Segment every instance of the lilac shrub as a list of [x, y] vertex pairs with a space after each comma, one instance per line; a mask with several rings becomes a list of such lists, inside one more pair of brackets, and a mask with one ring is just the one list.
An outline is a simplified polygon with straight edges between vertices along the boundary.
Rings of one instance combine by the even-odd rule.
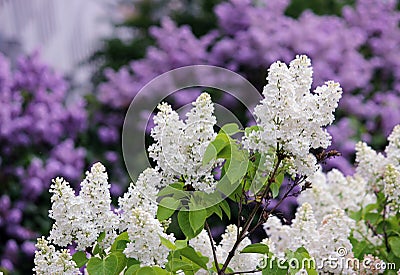
[[68, 84], [64, 79], [41, 61], [38, 52], [34, 54], [20, 58], [13, 69], [6, 56], [0, 55], [0, 177], [1, 181], [0, 214], [0, 267], [12, 271], [17, 266], [21, 255], [32, 257], [34, 252], [34, 247], [30, 241], [36, 237], [44, 230], [48, 230], [49, 222], [47, 216], [49, 180], [60, 174], [71, 180], [80, 178], [81, 174], [80, 170], [85, 166], [86, 149], [77, 146], [78, 137], [87, 127], [87, 117], [84, 100], [80, 100], [69, 103], [67, 99]]
[[[194, 101], [184, 120], [167, 102], [159, 103], [151, 134], [155, 142], [146, 149], [156, 166], [146, 168], [118, 201], [118, 209], [111, 208], [110, 187], [105, 166], [99, 163], [93, 165], [82, 182], [80, 194], [75, 194], [69, 183], [61, 177], [55, 178], [50, 188], [52, 205], [48, 215], [54, 220], [51, 231], [37, 240], [33, 271], [37, 274], [135, 274], [186, 275], [219, 274], [400, 274], [399, 226], [400, 222], [400, 125], [395, 127], [389, 138], [384, 154], [378, 153], [362, 141], [356, 144], [358, 166], [355, 175], [346, 177], [338, 169], [324, 174], [319, 164], [335, 155], [336, 151], [317, 152], [319, 148], [327, 149], [332, 138], [325, 128], [334, 121], [334, 112], [343, 93], [339, 83], [330, 80], [313, 89], [311, 61], [306, 55], [298, 56], [287, 65], [280, 61], [274, 62], [268, 71], [267, 83], [263, 90], [263, 97], [254, 110], [257, 124], [242, 130], [234, 123], [226, 124], [216, 133], [214, 127], [217, 122], [209, 93], [203, 93]], [[283, 224], [273, 210], [289, 197], [295, 188], [301, 204], [291, 225]], [[231, 210], [238, 211], [238, 219], [226, 226], [219, 242], [213, 238], [209, 222], [211, 217], [231, 216]], [[268, 234], [267, 238], [252, 243], [248, 236], [258, 228], [263, 228]], [[179, 238], [170, 226], [177, 223], [185, 238]], [[214, 170], [218, 166], [223, 172], [222, 177], [214, 178]], [[73, 257], [67, 247], [76, 243], [76, 250]], [[286, 175], [290, 178], [285, 189], [281, 184]], [[281, 194], [279, 201], [270, 210], [271, 202]], [[232, 208], [227, 204], [228, 197], [236, 203]], [[232, 138], [241, 131], [245, 133], [240, 139]]]

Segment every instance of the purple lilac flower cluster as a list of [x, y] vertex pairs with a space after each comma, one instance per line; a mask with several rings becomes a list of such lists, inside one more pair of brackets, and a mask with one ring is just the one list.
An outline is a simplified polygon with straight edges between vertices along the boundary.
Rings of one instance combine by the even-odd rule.
[[[343, 156], [331, 162], [331, 167], [337, 167], [347, 174], [353, 173], [351, 164], [354, 153], [354, 140], [362, 139], [383, 148], [385, 138], [399, 121], [400, 58], [399, 51], [400, 43], [399, 12], [396, 8], [396, 0], [381, 1], [377, 0], [357, 0], [355, 6], [346, 6], [343, 10], [343, 17], [316, 14], [306, 10], [297, 20], [284, 14], [290, 0], [267, 1], [231, 0], [217, 6], [215, 12], [218, 19], [218, 28], [204, 36], [199, 38], [195, 37], [188, 26], [178, 26], [169, 19], [164, 19], [160, 27], [153, 27], [150, 32], [156, 41], [156, 46], [149, 48], [144, 59], [132, 62], [118, 71], [106, 70], [107, 82], [99, 86], [98, 100], [112, 107], [119, 112], [124, 112], [134, 96], [146, 83], [159, 74], [181, 66], [197, 64], [210, 64], [225, 67], [238, 72], [245, 76], [257, 87], [262, 87], [265, 83], [265, 69], [276, 60], [290, 61], [297, 53], [306, 54], [312, 58], [314, 70], [314, 85], [321, 85], [325, 79], [332, 79], [341, 83], [344, 93], [337, 116], [337, 122], [330, 129], [334, 142], [332, 146], [342, 152]], [[379, 138], [372, 141], [372, 133]]]
[[[38, 53], [19, 59], [13, 70], [10, 61], [4, 56], [0, 54], [0, 194], [0, 259], [0, 267], [11, 271], [17, 263], [20, 255], [32, 257], [35, 247], [30, 241], [37, 237], [41, 230], [49, 228], [39, 228], [45, 225], [49, 200], [48, 190], [52, 178], [62, 175], [71, 180], [79, 179], [85, 162], [86, 150], [76, 146], [76, 141], [79, 134], [87, 129], [87, 116], [83, 99], [67, 103], [67, 82], [52, 70], [40, 60]], [[34, 222], [40, 215], [41, 209], [44, 218], [43, 222]], [[35, 213], [34, 217], [28, 214]]]

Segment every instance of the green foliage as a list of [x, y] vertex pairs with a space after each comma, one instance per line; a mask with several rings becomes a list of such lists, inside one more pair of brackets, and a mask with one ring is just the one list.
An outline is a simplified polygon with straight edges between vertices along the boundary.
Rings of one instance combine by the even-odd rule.
[[260, 243], [257, 243], [246, 246], [244, 249], [242, 249], [241, 253], [251, 253], [268, 254], [269, 252], [269, 248], [267, 245]]
[[[400, 213], [390, 214], [387, 213], [389, 203], [382, 191], [376, 193], [376, 202], [369, 204], [355, 212], [350, 212], [350, 217], [358, 222], [363, 222], [373, 233], [375, 235], [379, 236], [381, 240], [378, 244], [374, 244], [369, 241], [367, 237], [363, 239], [359, 240], [353, 237], [349, 238], [353, 246], [352, 251], [355, 257], [360, 260], [363, 260], [364, 256], [370, 254], [375, 256], [387, 263], [392, 263], [396, 265], [397, 269], [400, 267]], [[385, 270], [384, 274], [392, 274], [390, 270]]]
[[388, 242], [391, 250], [396, 257], [399, 258], [400, 258], [400, 236], [392, 236], [388, 238]]
[[79, 251], [75, 253], [74, 254], [72, 257], [73, 260], [79, 268], [85, 265], [88, 261], [87, 256], [86, 258], [86, 253], [82, 251]]
[[278, 175], [275, 180], [271, 185], [270, 188], [272, 192], [272, 197], [275, 198], [279, 195], [279, 191], [282, 184], [284, 178], [284, 174], [282, 173]]
[[118, 269], [118, 257], [112, 253], [104, 259], [102, 259], [95, 257], [90, 258], [87, 264], [87, 270], [90, 275], [117, 275], [120, 273], [117, 273]]
[[184, 234], [188, 239], [191, 239], [198, 235], [202, 230], [202, 228], [199, 228], [197, 231], [193, 230], [193, 229], [190, 223], [189, 211], [186, 210], [188, 209], [181, 209], [178, 214], [178, 223], [180, 228]]
[[130, 271], [125, 273], [125, 274], [140, 275], [166, 275], [171, 274], [164, 270], [159, 267], [153, 266], [155, 267], [151, 267], [145, 266], [147, 267], [143, 267]]
[[197, 253], [192, 247], [188, 246], [180, 250], [179, 251], [181, 255], [194, 263], [200, 267], [204, 269], [207, 269], [207, 265], [208, 259], [207, 257], [202, 257], [201, 254]]
[[316, 265], [313, 259], [309, 254], [307, 250], [303, 247], [301, 247], [296, 250], [297, 251], [291, 252], [289, 249], [286, 253], [287, 258], [293, 259], [294, 258], [298, 260], [301, 265], [299, 269], [290, 267], [288, 271], [292, 274], [296, 274], [301, 268], [305, 268], [308, 274], [311, 275], [316, 275], [318, 274], [316, 270]]
[[190, 225], [194, 232], [196, 232], [204, 228], [204, 226], [207, 216], [207, 210], [203, 208], [197, 206], [194, 202], [190, 202], [189, 205], [189, 221]]
[[202, 268], [207, 269], [208, 258], [203, 256], [193, 248], [188, 245], [186, 240], [178, 240], [174, 243], [173, 243], [166, 239], [161, 237], [161, 240], [164, 245], [171, 250], [171, 251], [168, 257], [168, 261], [165, 266], [165, 271], [169, 271], [165, 274], [175, 274], [176, 271], [181, 270], [185, 272], [185, 274], [193, 274]]
[[239, 126], [235, 123], [228, 123], [230, 124], [226, 124], [221, 128], [221, 132], [223, 132], [227, 135], [231, 136], [239, 132], [240, 132]]
[[127, 232], [123, 232], [117, 237], [111, 247], [111, 252], [118, 251], [122, 251], [126, 248], [127, 244], [129, 241], [129, 237]]
[[314, 13], [319, 15], [323, 15], [327, 14], [336, 15], [340, 16], [343, 7], [347, 5], [354, 5], [355, 0], [306, 0], [308, 1], [300, 0], [292, 0], [285, 13], [290, 16], [296, 18], [300, 16], [305, 10], [310, 10]]
[[164, 197], [160, 202], [158, 206], [157, 213], [157, 217], [159, 221], [163, 221], [171, 217], [175, 211], [180, 205], [180, 201], [172, 197]]

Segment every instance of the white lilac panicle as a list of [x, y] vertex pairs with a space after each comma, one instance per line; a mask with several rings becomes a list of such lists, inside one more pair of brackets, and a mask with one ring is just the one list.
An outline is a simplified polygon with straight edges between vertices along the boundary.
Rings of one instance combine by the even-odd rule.
[[392, 132], [389, 136], [388, 139], [389, 143], [385, 150], [388, 159], [393, 165], [398, 166], [400, 165], [400, 125], [396, 125], [398, 126], [395, 126]]
[[244, 146], [249, 149], [269, 154], [277, 149], [277, 143], [281, 149], [290, 156], [289, 162], [292, 166], [291, 173], [295, 173], [308, 176], [313, 174], [317, 169], [315, 157], [308, 152], [312, 148], [327, 148], [330, 144], [331, 137], [323, 127], [332, 123], [334, 119], [333, 113], [338, 105], [342, 92], [340, 85], [332, 81], [328, 81], [322, 86], [315, 88], [314, 93], [310, 92], [312, 80], [312, 73], [311, 60], [306, 56], [302, 55], [291, 61], [289, 66], [279, 61], [272, 64], [267, 77], [268, 82], [263, 91], [264, 98], [259, 105], [255, 107], [254, 114], [260, 127], [260, 131], [252, 131], [244, 137]]
[[388, 138], [389, 143], [385, 150], [388, 160], [392, 165], [386, 169], [384, 177], [385, 184], [384, 191], [385, 195], [392, 201], [392, 205], [396, 207], [397, 205], [397, 211], [400, 211], [399, 206], [400, 208], [400, 125], [396, 125], [391, 134]]
[[314, 210], [314, 214], [317, 221], [321, 222], [324, 216], [330, 213], [333, 209], [340, 208], [346, 211], [356, 211], [362, 207], [374, 202], [375, 199], [373, 195], [365, 192], [365, 189], [367, 185], [366, 181], [361, 177], [357, 175], [350, 177], [346, 177], [339, 171], [335, 169], [325, 174], [320, 170], [308, 179], [312, 183], [312, 187], [309, 191], [301, 193], [298, 199], [299, 204], [308, 203], [311, 205]]
[[49, 242], [43, 237], [37, 239], [36, 249], [39, 249], [35, 253], [34, 262], [35, 266], [33, 270], [37, 275], [54, 275], [52, 274], [61, 275], [76, 275], [81, 273], [77, 267], [75, 262], [73, 261], [68, 249], [64, 249], [60, 251], [56, 251], [55, 247], [53, 245], [49, 245]]
[[208, 192], [212, 192], [215, 187], [215, 183], [212, 173], [212, 169], [215, 164], [203, 166], [202, 161], [203, 155], [208, 145], [216, 136], [213, 127], [216, 123], [216, 119], [213, 114], [214, 108], [210, 95], [206, 93], [202, 93], [193, 104], [192, 108], [187, 114], [187, 118], [185, 122], [181, 121], [177, 113], [172, 109], [170, 105], [163, 103], [158, 106], [159, 112], [155, 115], [154, 120], [155, 126], [152, 130], [151, 135], [155, 141], [148, 149], [150, 157], [157, 163], [157, 168], [165, 179], [165, 184], [171, 183], [178, 179], [184, 179], [186, 184], [190, 184], [196, 189]]
[[300, 247], [304, 247], [315, 260], [318, 267], [321, 267], [321, 272], [331, 272], [335, 274], [350, 274], [354, 271], [339, 263], [337, 269], [331, 269], [324, 259], [329, 258], [338, 258], [338, 249], [343, 248], [349, 253], [347, 257], [352, 257], [351, 253], [352, 245], [348, 239], [354, 222], [346, 216], [343, 210], [339, 209], [334, 210], [332, 214], [326, 215], [318, 227], [317, 222], [314, 216], [312, 208], [310, 204], [304, 203], [298, 210], [291, 226], [286, 225], [282, 225], [278, 218], [274, 217], [270, 217], [264, 225], [264, 227], [269, 237], [268, 242], [273, 244], [271, 251], [278, 257], [284, 257], [285, 249], [295, 250]]
[[158, 190], [162, 181], [161, 175], [153, 168], [148, 168], [139, 175], [138, 179], [135, 184], [131, 183], [129, 187], [127, 192], [118, 200], [119, 204], [120, 224], [120, 230], [125, 230], [128, 225], [128, 221], [133, 209], [139, 209], [145, 210], [149, 213], [154, 217], [156, 215], [157, 207], [157, 202], [156, 202]]
[[173, 242], [176, 240], [172, 234], [168, 235], [164, 232], [164, 229], [160, 222], [152, 215], [146, 211], [141, 209], [133, 209], [129, 217], [127, 230], [130, 241], [124, 251], [125, 255], [130, 258], [134, 258], [140, 261], [142, 266], [151, 265], [158, 265], [163, 267], [167, 260], [169, 249], [162, 245], [160, 238], [161, 236]]
[[60, 178], [54, 180], [50, 190], [53, 194], [51, 199], [52, 203], [52, 207], [49, 213], [49, 217], [55, 220], [48, 239], [61, 246], [66, 246], [75, 242], [78, 250], [84, 250], [94, 244], [102, 232], [106, 232], [105, 239], [99, 244], [105, 247], [111, 244], [116, 235], [116, 231], [119, 221], [118, 217], [111, 209], [111, 199], [109, 191], [108, 177], [104, 165], [97, 163], [92, 166], [91, 171], [86, 173], [86, 178], [82, 181], [80, 194], [76, 197], [68, 182]]
[[398, 167], [394, 167], [393, 165], [389, 164], [385, 169], [383, 181], [384, 181], [384, 187], [383, 191], [387, 198], [390, 203], [391, 208], [395, 211], [399, 211], [400, 203], [400, 172]]
[[[253, 253], [248, 253], [242, 254], [239, 252], [247, 246], [251, 244], [250, 239], [246, 237], [239, 245], [229, 265], [230, 268], [237, 272], [244, 271], [254, 270], [256, 266], [260, 263], [260, 255]], [[224, 234], [221, 235], [222, 239], [220, 243], [216, 248], [217, 257], [220, 263], [223, 263], [227, 259], [229, 252], [232, 248], [236, 240], [237, 236], [237, 231], [238, 229], [236, 225], [228, 225], [226, 229]]]
[[382, 188], [380, 179], [385, 168], [388, 163], [388, 161], [383, 154], [377, 152], [370, 147], [364, 142], [358, 142], [356, 146], [356, 161], [357, 165], [356, 170], [356, 174], [367, 180], [368, 184], [368, 189], [372, 194], [376, 190], [378, 190]]
[[[357, 211], [369, 204], [374, 203], [376, 199], [373, 194], [366, 192], [367, 182], [361, 176], [357, 175], [345, 177], [340, 171], [335, 169], [326, 174], [325, 174], [320, 170], [308, 179], [312, 183], [312, 187], [309, 191], [301, 193], [298, 199], [299, 205], [306, 203], [311, 204], [315, 218], [318, 223], [322, 221], [326, 215], [330, 214], [335, 209], [342, 209], [348, 214], [352, 211]], [[368, 228], [363, 222], [356, 222], [352, 228], [353, 237], [361, 241], [362, 240], [366, 239], [370, 242], [377, 245], [382, 242], [380, 238], [373, 233], [372, 229]]]
[[358, 143], [356, 147], [356, 161], [358, 165], [356, 171], [356, 175], [359, 175], [365, 179], [368, 183], [367, 190], [371, 193], [378, 191], [382, 191], [388, 199], [390, 203], [390, 209], [389, 213], [394, 213], [399, 211], [400, 199], [400, 159], [399, 155], [400, 151], [400, 127], [398, 124], [388, 138], [389, 143], [385, 150], [386, 156], [376, 152], [366, 144], [362, 142]]

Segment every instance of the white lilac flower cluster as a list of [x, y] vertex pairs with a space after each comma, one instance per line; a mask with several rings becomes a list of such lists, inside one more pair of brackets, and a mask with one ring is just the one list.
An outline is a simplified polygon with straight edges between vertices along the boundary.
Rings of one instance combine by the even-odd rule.
[[92, 166], [91, 171], [86, 173], [86, 177], [81, 184], [81, 191], [77, 197], [67, 181], [61, 178], [58, 178], [54, 180], [50, 190], [53, 194], [51, 199], [52, 207], [49, 213], [49, 217], [55, 220], [48, 239], [56, 244], [64, 247], [75, 242], [78, 250], [84, 250], [94, 244], [102, 232], [106, 233], [105, 237], [100, 244], [104, 247], [109, 246], [116, 236], [116, 231], [119, 221], [118, 217], [111, 209], [111, 199], [109, 190], [108, 177], [104, 165], [97, 163]]
[[210, 95], [206, 93], [202, 93], [193, 104], [193, 108], [188, 112], [186, 121], [182, 121], [179, 117], [178, 113], [172, 109], [170, 105], [163, 103], [158, 106], [159, 111], [154, 118], [155, 127], [151, 130], [151, 135], [155, 141], [148, 149], [149, 155], [157, 164], [157, 168], [163, 176], [167, 185], [177, 179], [183, 179], [186, 184], [191, 184], [195, 189], [207, 192], [212, 192], [216, 186], [212, 172], [213, 165], [202, 165], [202, 159], [203, 155], [209, 143], [215, 138], [216, 134], [213, 128], [216, 123], [216, 119], [213, 114], [214, 108]]
[[[309, 179], [312, 184], [312, 188], [306, 192], [301, 193], [298, 199], [299, 204], [309, 203], [314, 210], [314, 215], [317, 222], [321, 222], [325, 216], [329, 214], [335, 209], [343, 209], [347, 215], [351, 211], [356, 211], [375, 201], [374, 195], [366, 192], [367, 185], [367, 181], [359, 175], [355, 174], [355, 175], [346, 177], [339, 171], [335, 169], [326, 174], [325, 174], [320, 170], [311, 177]], [[367, 227], [363, 221], [360, 221], [353, 224], [352, 231], [353, 237], [359, 240], [366, 239], [371, 243], [377, 245], [382, 241], [379, 237], [374, 234], [371, 229]]]
[[140, 208], [133, 210], [129, 216], [127, 232], [131, 242], [128, 243], [124, 253], [127, 257], [136, 259], [140, 261], [141, 265], [147, 265], [151, 266], [158, 265], [164, 268], [164, 265], [167, 261], [167, 257], [169, 253], [169, 249], [162, 244], [160, 240], [160, 236], [172, 242], [176, 241], [172, 233], [168, 235], [164, 232], [164, 229], [159, 221], [152, 215], [145, 210]]
[[[389, 215], [398, 214], [400, 199], [400, 126], [396, 126], [388, 139], [389, 143], [385, 150], [385, 154], [376, 152], [365, 143], [361, 142], [356, 145], [356, 161], [358, 165], [356, 169], [356, 173], [352, 176], [344, 177], [342, 173], [336, 170], [331, 171], [326, 175], [319, 171], [309, 178], [312, 183], [312, 189], [308, 192], [302, 193], [299, 198], [299, 202], [303, 203], [302, 208], [306, 205], [311, 205], [314, 210], [315, 220], [323, 224], [327, 216], [334, 211], [341, 212], [343, 216], [341, 223], [337, 225], [336, 230], [343, 230], [344, 226], [344, 222], [353, 211], [357, 211], [372, 203], [376, 202], [375, 192], [382, 192], [388, 198], [389, 206], [386, 211]], [[350, 229], [353, 237], [361, 241], [366, 240], [373, 245], [378, 246], [382, 244], [382, 240], [362, 220], [355, 223], [351, 223], [345, 230]], [[276, 239], [279, 235], [275, 232], [280, 223], [275, 217], [266, 221], [269, 228], [268, 233], [271, 233], [271, 239]], [[288, 240], [282, 239], [277, 242], [282, 244], [281, 247], [289, 247], [295, 243]], [[292, 228], [296, 226], [294, 222], [291, 228], [282, 228], [278, 229], [286, 234], [292, 234]], [[325, 245], [322, 247], [327, 247], [331, 248], [335, 247], [326, 240], [319, 240]], [[327, 232], [326, 236], [334, 236], [335, 231]], [[303, 244], [311, 254], [313, 251], [311, 247]], [[374, 258], [373, 261], [379, 263], [381, 260]], [[360, 270], [362, 275], [367, 271]], [[377, 270], [374, 274], [378, 274], [381, 271]], [[352, 252], [348, 248], [347, 252]], [[314, 223], [309, 225], [312, 227]], [[306, 231], [310, 232], [310, 228]], [[342, 236], [349, 236], [345, 234]], [[342, 246], [347, 248], [351, 247]]]
[[400, 125], [396, 125], [388, 138], [389, 143], [385, 150], [386, 158], [383, 154], [377, 153], [365, 143], [358, 143], [356, 147], [356, 161], [358, 164], [356, 172], [368, 182], [369, 191], [382, 191], [388, 199], [392, 208], [391, 211], [399, 211], [400, 199]]
[[338, 259], [341, 257], [352, 257], [351, 253], [345, 255], [340, 254], [341, 250], [351, 252], [352, 248], [349, 238], [354, 221], [347, 217], [342, 209], [333, 210], [331, 214], [325, 216], [319, 225], [314, 215], [311, 205], [305, 202], [298, 210], [295, 218], [290, 226], [286, 225], [282, 225], [281, 221], [275, 216], [270, 217], [264, 225], [264, 227], [269, 237], [265, 242], [269, 244], [270, 251], [278, 257], [284, 258], [284, 253], [287, 248], [293, 251], [303, 246], [315, 260], [320, 272], [324, 272], [338, 274], [353, 274], [354, 270], [344, 264], [344, 261], [338, 261], [338, 265], [333, 267], [323, 259]]
[[346, 177], [338, 170], [335, 169], [325, 174], [320, 170], [315, 173], [309, 180], [312, 184], [312, 188], [306, 192], [302, 192], [297, 201], [301, 204], [306, 202], [311, 204], [312, 208], [315, 209], [314, 214], [318, 222], [321, 221], [324, 216], [330, 213], [334, 209], [342, 209], [346, 211], [356, 211], [369, 204], [374, 202], [374, 198], [373, 194], [366, 193], [367, 183], [363, 178], [358, 175], [355, 175], [351, 177]]
[[[240, 251], [248, 245], [252, 244], [251, 243], [250, 239], [246, 237], [239, 245], [229, 265], [229, 267], [238, 272], [241, 271], [247, 271], [254, 270], [260, 262], [261, 258], [259, 254], [251, 253], [241, 254]], [[216, 255], [219, 263], [223, 263], [226, 259], [236, 240], [237, 234], [237, 225], [228, 225], [224, 234], [221, 235], [222, 239], [218, 246], [214, 244], [216, 248]], [[204, 229], [199, 235], [189, 241], [189, 244], [203, 255], [210, 259], [209, 263], [209, 267], [212, 267], [213, 257], [210, 240], [207, 233]], [[206, 271], [200, 271], [195, 274], [201, 275], [205, 275], [209, 273]]]
[[119, 204], [120, 224], [120, 231], [126, 230], [128, 226], [128, 222], [132, 213], [132, 211], [139, 208], [145, 210], [149, 213], [154, 217], [156, 215], [157, 207], [157, 202], [156, 202], [158, 190], [162, 181], [161, 175], [154, 169], [148, 168], [140, 174], [136, 183], [131, 183], [129, 187], [127, 192], [118, 200]]
[[[157, 208], [156, 197], [159, 188], [162, 181], [161, 176], [156, 170], [149, 168], [142, 172], [135, 184], [131, 183], [130, 187], [123, 197], [119, 199], [119, 210], [117, 214], [112, 211], [107, 172], [102, 164], [97, 163], [92, 166], [91, 171], [86, 173], [86, 178], [82, 181], [80, 194], [76, 196], [74, 191], [64, 179], [58, 178], [53, 181], [50, 192], [53, 193], [52, 200], [52, 208], [48, 214], [55, 222], [48, 238], [52, 242], [62, 247], [76, 243], [78, 250], [83, 250], [94, 245], [102, 232], [106, 233], [105, 237], [99, 244], [107, 250], [115, 239], [117, 230], [122, 231], [127, 231], [130, 241], [124, 251], [126, 256], [139, 260], [142, 265], [157, 265], [162, 266], [167, 260], [169, 250], [161, 244], [160, 236], [173, 242], [175, 239], [173, 234], [167, 235], [163, 226], [155, 217]], [[70, 261], [71, 257], [66, 250], [56, 251], [53, 245], [48, 246], [48, 241], [43, 238], [38, 240], [34, 271], [38, 274], [64, 274], [64, 273], [53, 273], [64, 266], [66, 272], [76, 272], [67, 274], [81, 274], [74, 271], [75, 263]]]
[[331, 136], [323, 127], [332, 123], [334, 119], [333, 113], [343, 92], [338, 83], [330, 81], [310, 92], [312, 81], [312, 72], [311, 61], [307, 56], [301, 55], [292, 60], [289, 66], [279, 61], [272, 64], [267, 77], [268, 82], [263, 91], [264, 98], [259, 105], [255, 107], [254, 114], [260, 129], [246, 134], [244, 144], [246, 148], [259, 151], [270, 156], [266, 167], [273, 167], [274, 156], [270, 152], [276, 152], [278, 146], [290, 157], [289, 161], [291, 174], [312, 175], [317, 169], [315, 157], [309, 153], [311, 148], [327, 148], [330, 144]]
[[374, 192], [383, 191], [390, 203], [391, 207], [389, 213], [399, 211], [398, 206], [400, 201], [400, 126], [396, 126], [388, 139], [389, 143], [385, 150], [386, 156], [382, 153], [378, 153], [362, 141], [356, 145], [356, 162], [358, 163], [355, 175], [344, 177], [341, 172], [334, 170], [325, 175], [321, 172], [318, 172], [308, 179], [312, 182], [312, 190], [302, 193], [299, 198], [299, 203], [306, 202], [311, 203], [316, 212], [315, 214], [318, 220], [332, 209], [340, 208], [346, 211], [356, 211], [365, 206], [375, 201]]
[[155, 218], [157, 209], [156, 196], [162, 180], [160, 174], [154, 169], [149, 168], [140, 174], [136, 184], [131, 184], [128, 190], [123, 197], [119, 199], [119, 208], [121, 224], [120, 225], [120, 231], [127, 230], [130, 241], [123, 253], [128, 257], [134, 258], [140, 261], [142, 265], [156, 265], [163, 266], [167, 261], [169, 250], [161, 244], [160, 236], [173, 242], [175, 239], [173, 234], [166, 235], [163, 225]]
[[57, 252], [53, 245], [49, 245], [49, 242], [43, 237], [39, 238], [36, 245], [37, 251], [35, 251], [35, 256], [34, 261], [35, 267], [33, 270], [36, 274], [41, 275], [53, 274], [60, 275], [74, 275], [81, 274], [75, 263], [70, 255], [69, 250], [65, 249]]

